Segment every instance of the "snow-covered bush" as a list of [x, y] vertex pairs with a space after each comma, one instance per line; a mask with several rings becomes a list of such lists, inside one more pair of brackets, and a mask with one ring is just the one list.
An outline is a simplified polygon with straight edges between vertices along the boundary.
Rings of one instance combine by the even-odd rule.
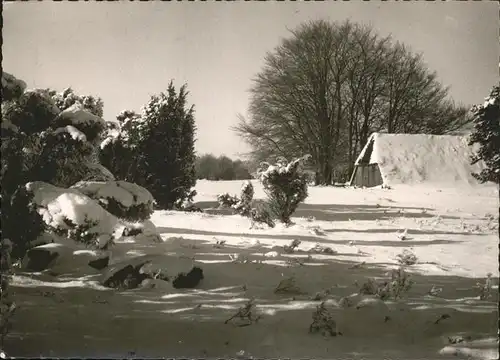
[[480, 300], [485, 300], [489, 299], [492, 295], [493, 283], [492, 274], [488, 272], [486, 280], [483, 282], [478, 282], [475, 287], [478, 291]]
[[217, 200], [221, 208], [231, 208], [235, 205], [238, 204], [239, 200], [237, 196], [233, 196], [228, 193], [225, 193], [217, 195]]
[[400, 298], [413, 287], [414, 282], [410, 275], [405, 271], [405, 266], [400, 266], [400, 267], [391, 271], [391, 280], [389, 284], [389, 292], [394, 299], [396, 300]]
[[26, 87], [26, 83], [25, 82], [6, 72], [2, 72], [1, 84], [2, 90], [2, 101], [8, 101], [19, 98], [23, 93]]
[[195, 124], [194, 119], [194, 108], [187, 105], [187, 97], [188, 93], [184, 85], [177, 91], [171, 81], [166, 92], [152, 96], [150, 100], [144, 107], [140, 116], [135, 116], [133, 112], [125, 112], [120, 115], [121, 122], [117, 129], [109, 129], [107, 138], [101, 143], [101, 151], [100, 158], [104, 166], [108, 167], [118, 179], [136, 183], [148, 189], [154, 196], [159, 207], [165, 209], [173, 209], [189, 199], [192, 187], [196, 184], [194, 141]]
[[469, 140], [469, 145], [479, 144], [479, 150], [472, 158], [472, 165], [481, 160], [485, 162], [486, 166], [479, 174], [473, 174], [473, 176], [482, 182], [491, 181], [500, 184], [500, 146], [498, 145], [500, 142], [500, 86], [496, 85], [492, 90], [489, 97], [486, 98], [484, 104], [472, 107], [474, 129]]
[[375, 281], [374, 279], [370, 279], [361, 286], [359, 290], [360, 294], [367, 295], [374, 295], [382, 300], [386, 300], [392, 297], [392, 298], [396, 300], [402, 297], [404, 293], [408, 292], [410, 290], [414, 283], [410, 275], [406, 272], [404, 267], [400, 266], [399, 268], [391, 270], [390, 278], [380, 282]]
[[24, 93], [17, 99], [2, 104], [2, 113], [3, 117], [2, 121], [6, 120], [15, 126], [19, 132], [29, 135], [46, 130], [53, 122], [56, 117], [60, 112], [46, 90], [34, 89], [36, 90], [29, 90]]
[[252, 183], [249, 181], [245, 181], [241, 189], [241, 194], [238, 203], [233, 205], [234, 209], [242, 216], [249, 216], [252, 208], [252, 202], [254, 194], [254, 189]]
[[88, 169], [86, 165], [89, 157], [93, 151], [92, 145], [86, 141], [84, 134], [72, 127], [67, 127], [63, 128], [59, 128], [54, 131], [46, 131], [39, 134], [39, 145], [40, 151], [36, 156], [35, 160], [32, 164], [28, 180], [36, 179], [38, 181], [48, 182], [58, 186], [66, 187], [71, 185], [85, 177], [87, 173]]
[[252, 208], [252, 204], [254, 193], [254, 189], [252, 183], [249, 181], [245, 181], [242, 186], [241, 190], [240, 197], [230, 195], [229, 193], [225, 193], [217, 195], [217, 200], [220, 207], [225, 208], [232, 208], [239, 214], [246, 217], [250, 216], [250, 212]]
[[102, 248], [121, 237], [126, 226], [126, 224], [100, 206], [96, 201], [76, 190], [57, 187], [47, 183], [37, 181], [26, 184], [26, 190], [33, 195], [33, 201], [37, 207], [37, 211], [42, 217], [49, 230], [54, 232], [61, 236], [65, 236], [77, 241], [82, 241], [87, 244]]
[[73, 89], [67, 88], [59, 93], [55, 91], [50, 91], [50, 94], [55, 103], [60, 110], [63, 111], [71, 107], [76, 104], [82, 107], [87, 111], [99, 117], [103, 117], [103, 103], [101, 98], [96, 97], [89, 95], [84, 96], [80, 96], [74, 93]]
[[105, 209], [112, 214], [120, 218], [132, 221], [136, 221], [149, 219], [153, 211], [154, 199], [150, 192], [141, 186], [123, 181], [96, 182], [86, 181], [81, 181], [71, 187], [76, 189], [85, 195], [97, 201]]
[[46, 229], [46, 225], [41, 216], [37, 211], [37, 207], [34, 201], [33, 194], [27, 191], [24, 186], [20, 186], [12, 195], [2, 196], [1, 217], [1, 233], [3, 239], [11, 239], [12, 243], [12, 257], [16, 259], [22, 257], [27, 250], [31, 247], [30, 244]]
[[397, 255], [397, 260], [400, 265], [406, 266], [410, 266], [416, 264], [418, 259], [417, 258], [415, 254], [410, 251], [406, 249], [401, 252], [403, 253]]
[[276, 165], [271, 165], [267, 163], [263, 163], [265, 169], [259, 169], [259, 178], [263, 186], [268, 199], [269, 207], [273, 215], [285, 224], [291, 224], [290, 217], [295, 211], [300, 203], [304, 201], [308, 196], [307, 189], [307, 174], [303, 171], [302, 166], [303, 162], [308, 159], [308, 155], [297, 159], [290, 162], [283, 158], [278, 159]]
[[276, 227], [275, 226], [275, 223], [273, 219], [273, 217], [270, 210], [269, 209], [267, 204], [260, 204], [250, 210], [251, 228], [253, 228], [257, 224], [265, 224], [272, 228]]
[[101, 118], [91, 113], [78, 103], [76, 103], [71, 106], [60, 113], [54, 121], [56, 127], [64, 127], [71, 126], [76, 128], [86, 136], [85, 140], [94, 143], [100, 139], [100, 136], [106, 128], [106, 122]]

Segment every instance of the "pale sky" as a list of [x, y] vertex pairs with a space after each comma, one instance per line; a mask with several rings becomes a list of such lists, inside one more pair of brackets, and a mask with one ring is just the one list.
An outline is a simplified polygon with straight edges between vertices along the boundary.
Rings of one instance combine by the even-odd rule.
[[149, 99], [150, 95], [164, 91], [172, 78], [177, 87], [187, 82], [190, 95], [188, 100], [196, 109], [197, 138], [196, 149], [201, 153], [224, 154], [235, 157], [249, 148], [228, 128], [237, 123], [237, 113], [247, 114], [251, 78], [260, 71], [265, 53], [279, 44], [281, 38], [289, 35], [288, 30], [305, 21], [316, 19], [342, 21], [346, 19], [370, 25], [382, 36], [392, 34], [394, 39], [404, 42], [416, 52], [421, 52], [430, 69], [437, 72], [442, 84], [451, 87], [450, 92], [454, 100], [468, 104], [482, 102], [494, 84], [498, 83], [499, 63], [498, 3], [494, 1], [466, 2], [363, 2], [359, 1], [339, 2], [186, 2], [42, 2], [12, 2], [3, 7], [3, 69], [26, 82], [29, 88], [53, 88], [59, 91], [70, 85], [77, 93], [101, 96], [104, 102], [104, 118], [113, 121], [117, 113], [123, 109], [139, 110]]

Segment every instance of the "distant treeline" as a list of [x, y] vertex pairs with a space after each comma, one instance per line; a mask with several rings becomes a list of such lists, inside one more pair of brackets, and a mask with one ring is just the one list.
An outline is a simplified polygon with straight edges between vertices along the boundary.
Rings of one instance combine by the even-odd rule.
[[197, 179], [216, 180], [244, 180], [252, 178], [250, 171], [247, 164], [240, 160], [233, 160], [224, 155], [217, 157], [211, 154], [205, 154], [196, 157], [196, 173]]

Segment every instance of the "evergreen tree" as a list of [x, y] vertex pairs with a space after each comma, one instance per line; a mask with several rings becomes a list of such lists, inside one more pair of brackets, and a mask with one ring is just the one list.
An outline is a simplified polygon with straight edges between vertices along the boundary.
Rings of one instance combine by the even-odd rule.
[[176, 207], [186, 200], [190, 200], [191, 189], [196, 183], [194, 139], [195, 126], [194, 119], [194, 106], [187, 107], [187, 98], [188, 92], [185, 85], [177, 91], [171, 81], [166, 92], [151, 96], [150, 100], [144, 107], [140, 116], [130, 111], [123, 112], [117, 117], [119, 130], [117, 135], [109, 137], [101, 146], [101, 160], [105, 166], [109, 166], [117, 177], [136, 183], [148, 189], [152, 193], [160, 208], [171, 209]]
[[482, 182], [491, 181], [500, 184], [500, 91], [500, 86], [496, 85], [492, 90], [489, 97], [486, 98], [484, 104], [473, 107], [472, 111], [474, 116], [473, 120], [474, 124], [474, 129], [469, 142], [469, 146], [477, 143], [480, 145], [479, 150], [472, 158], [472, 165], [481, 160], [485, 162], [486, 168], [478, 174], [473, 174], [473, 176]]

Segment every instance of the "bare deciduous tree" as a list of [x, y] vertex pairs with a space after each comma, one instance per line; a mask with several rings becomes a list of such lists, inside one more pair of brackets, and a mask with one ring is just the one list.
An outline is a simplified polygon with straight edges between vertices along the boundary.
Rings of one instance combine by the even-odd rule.
[[436, 74], [429, 71], [420, 55], [415, 55], [402, 44], [393, 42], [390, 37], [381, 37], [368, 27], [347, 21], [342, 23], [331, 23], [321, 20], [307, 23], [291, 31], [292, 36], [266, 55], [264, 67], [255, 78], [251, 89], [250, 116], [249, 121], [239, 114], [239, 124], [233, 129], [248, 142], [252, 148], [251, 157], [255, 160], [266, 160], [271, 157], [284, 156], [288, 158], [310, 154], [313, 166], [318, 175], [318, 183], [331, 184], [336, 179], [335, 172], [341, 170], [344, 176], [351, 172], [355, 157], [367, 140], [372, 131], [443, 134], [458, 129], [468, 120], [466, 107], [454, 105], [448, 97], [448, 89], [439, 84]]

